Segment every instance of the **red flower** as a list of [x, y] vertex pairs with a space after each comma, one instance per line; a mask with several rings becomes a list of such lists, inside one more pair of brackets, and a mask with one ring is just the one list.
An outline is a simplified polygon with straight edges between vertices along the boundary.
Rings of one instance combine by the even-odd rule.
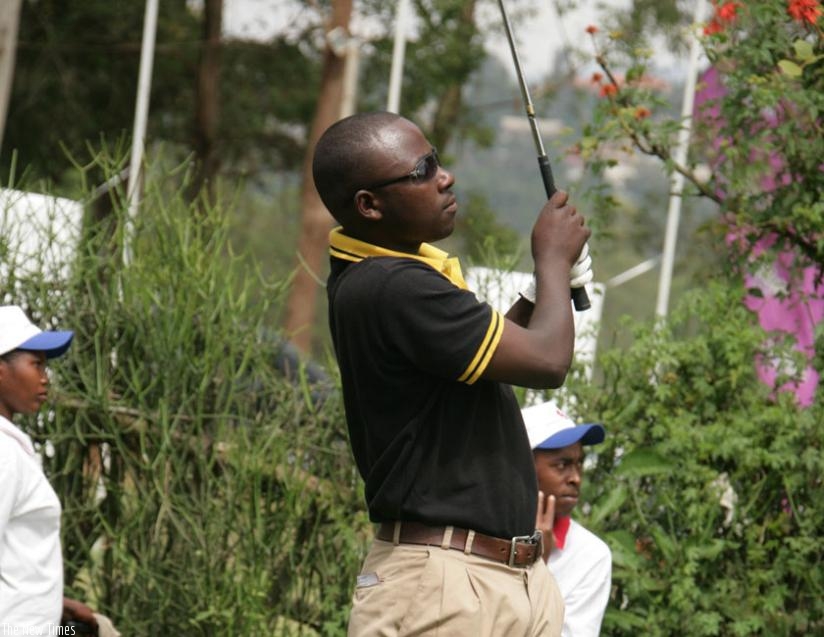
[[723, 29], [721, 23], [714, 18], [703, 28], [704, 35], [709, 36], [721, 32]]
[[599, 97], [607, 97], [615, 95], [617, 92], [617, 87], [613, 84], [607, 84], [602, 86], [601, 87], [599, 93]]
[[720, 32], [724, 29], [724, 23], [730, 23], [735, 20], [740, 3], [734, 0], [725, 2], [719, 6], [717, 0], [712, 3], [715, 5], [715, 13], [708, 24], [703, 28], [704, 35], [713, 35]]
[[651, 111], [647, 108], [643, 106], [638, 106], [635, 110], [634, 117], [639, 120], [649, 117], [651, 115]]
[[593, 35], [598, 32], [598, 28], [594, 25], [590, 25], [586, 27], [586, 33]]
[[807, 22], [811, 24], [815, 24], [823, 10], [816, 0], [789, 0], [787, 11], [790, 16], [796, 20], [803, 22]]
[[593, 74], [591, 79], [592, 83], [597, 84], [601, 82], [603, 78], [602, 74], [598, 72], [593, 73]]
[[738, 2], [732, 1], [725, 3], [716, 9], [716, 14], [719, 20], [726, 22], [730, 22], [737, 17], [737, 10]]

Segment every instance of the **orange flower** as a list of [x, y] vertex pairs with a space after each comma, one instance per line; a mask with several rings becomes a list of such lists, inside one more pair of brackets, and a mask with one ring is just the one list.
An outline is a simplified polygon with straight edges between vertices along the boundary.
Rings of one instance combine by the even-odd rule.
[[797, 21], [806, 22], [810, 24], [815, 24], [823, 10], [816, 0], [790, 0], [787, 9], [788, 14]]
[[596, 72], [592, 75], [591, 81], [595, 84], [599, 84], [602, 81], [603, 77], [602, 73]]
[[599, 93], [599, 97], [608, 97], [613, 96], [617, 94], [617, 87], [613, 84], [607, 84], [602, 86], [601, 87]]
[[642, 106], [638, 106], [635, 110], [634, 117], [639, 120], [649, 117], [651, 115], [651, 111], [646, 107]]
[[586, 33], [593, 35], [598, 32], [598, 28], [594, 25], [590, 25], [586, 27]]

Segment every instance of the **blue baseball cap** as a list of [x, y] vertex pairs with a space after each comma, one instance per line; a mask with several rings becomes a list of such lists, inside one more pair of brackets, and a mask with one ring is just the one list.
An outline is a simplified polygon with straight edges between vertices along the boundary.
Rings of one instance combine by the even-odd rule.
[[522, 409], [522, 414], [532, 449], [559, 449], [580, 442], [584, 445], [591, 445], [601, 443], [605, 437], [605, 430], [602, 425], [593, 423], [577, 425], [553, 402], [550, 401]]
[[70, 331], [43, 331], [31, 322], [19, 306], [0, 306], [0, 355], [19, 349], [44, 352], [47, 358], [54, 358], [62, 355], [67, 351], [72, 341], [74, 333]]

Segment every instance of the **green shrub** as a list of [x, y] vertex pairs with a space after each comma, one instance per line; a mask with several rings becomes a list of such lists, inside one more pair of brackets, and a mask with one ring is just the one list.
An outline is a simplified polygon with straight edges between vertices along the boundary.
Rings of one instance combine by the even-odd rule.
[[[253, 261], [232, 252], [228, 233], [232, 210], [187, 205], [173, 179], [152, 181], [135, 228], [134, 258], [129, 267], [120, 266], [126, 216], [120, 191], [112, 193], [112, 212], [86, 224], [82, 243], [67, 278], [56, 277], [54, 267], [21, 279], [12, 273], [3, 286], [3, 301], [24, 304], [37, 322], [75, 329], [77, 336], [69, 355], [54, 364], [55, 401], [51, 409], [23, 424], [46, 451], [45, 468], [64, 505], [63, 534], [68, 592], [109, 614], [125, 634], [238, 635], [344, 634], [352, 583], [371, 536], [358, 477], [350, 456], [339, 393], [284, 378], [275, 362], [280, 344], [266, 323], [267, 310], [282, 299], [282, 284], [261, 278]], [[585, 484], [581, 521], [608, 540], [614, 555], [613, 596], [604, 621], [604, 636], [792, 636], [824, 634], [824, 581], [820, 545], [824, 523], [821, 391], [810, 409], [797, 409], [791, 394], [774, 394], [757, 379], [753, 362], [757, 352], [792, 357], [767, 338], [741, 303], [742, 289], [713, 285], [686, 299], [667, 325], [631, 327], [633, 346], [604, 353], [597, 381], [570, 378], [567, 396], [581, 419], [603, 421], [609, 432]], [[2, 259], [14, 266], [14, 246], [3, 246]]]
[[690, 296], [665, 327], [635, 327], [634, 344], [629, 350], [608, 352], [602, 359], [604, 378], [597, 386], [574, 383], [581, 419], [603, 422], [609, 435], [597, 449], [597, 464], [587, 476], [585, 499], [593, 504], [582, 520], [609, 542], [614, 556], [613, 594], [604, 624], [603, 635], [696, 636], [798, 636], [824, 633], [824, 573], [820, 543], [824, 526], [824, 454], [824, 413], [820, 390], [811, 408], [798, 409], [791, 393], [774, 394], [756, 378], [753, 355], [764, 350], [767, 342], [753, 315], [743, 307], [741, 289], [713, 285]]
[[94, 221], [88, 216], [77, 255], [65, 280], [39, 276], [6, 281], [6, 300], [24, 304], [35, 320], [75, 330], [75, 341], [68, 356], [53, 365], [54, 405], [23, 425], [48, 451], [44, 467], [63, 504], [63, 545], [68, 593], [107, 613], [125, 635], [338, 634], [344, 631], [353, 581], [371, 531], [348, 447], [341, 404], [334, 389], [319, 403], [305, 376], [293, 383], [275, 365], [281, 343], [264, 321], [268, 308], [282, 299], [282, 283], [263, 280], [252, 261], [234, 253], [228, 241], [231, 210], [187, 204], [174, 178], [157, 178], [150, 184], [134, 228], [133, 258], [128, 268], [120, 265], [127, 216], [121, 190], [110, 193], [111, 212]]

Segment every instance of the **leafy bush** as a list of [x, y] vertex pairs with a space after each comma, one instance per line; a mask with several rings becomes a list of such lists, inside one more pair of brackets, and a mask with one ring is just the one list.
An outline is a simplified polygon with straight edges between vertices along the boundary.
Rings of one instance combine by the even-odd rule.
[[[126, 235], [126, 209], [120, 189], [110, 193], [111, 212], [93, 218], [91, 204], [81, 243], [65, 279], [37, 276], [5, 281], [2, 300], [23, 304], [36, 321], [77, 332], [69, 354], [53, 365], [54, 405], [38, 418], [22, 423], [47, 452], [44, 467], [63, 504], [63, 543], [68, 593], [107, 613], [124, 634], [239, 635], [264, 634], [337, 634], [345, 627], [352, 585], [370, 530], [348, 446], [338, 393], [309, 386], [305, 376], [293, 383], [275, 363], [282, 344], [265, 323], [266, 309], [282, 297], [282, 283], [263, 280], [249, 260], [233, 252], [228, 240], [231, 210], [186, 205], [182, 185], [159, 177], [150, 185], [134, 228], [133, 259], [128, 267], [121, 266], [121, 253]], [[12, 245], [5, 259], [15, 259]]]
[[[685, 196], [697, 196], [717, 204], [725, 232], [736, 227], [751, 248], [765, 237], [776, 237], [775, 251], [794, 247], [801, 266], [820, 266], [824, 261], [824, 244], [821, 240], [821, 229], [824, 225], [824, 175], [820, 160], [824, 153], [824, 137], [820, 133], [820, 114], [824, 108], [824, 31], [821, 27], [822, 6], [815, 0], [753, 0], [749, 2], [729, 1], [712, 3], [710, 14], [697, 36], [711, 67], [698, 78], [698, 89], [704, 97], [696, 98], [690, 153], [684, 162], [675, 147], [684, 122], [669, 115], [672, 107], [657, 88], [654, 64], [660, 50], [639, 44], [639, 34], [631, 29], [590, 29], [595, 61], [603, 70], [592, 77], [602, 97], [578, 147], [589, 171], [599, 175], [623, 158], [624, 151], [656, 157], [669, 174], [679, 173], [686, 181]], [[606, 192], [597, 201], [608, 207], [614, 203]]]
[[755, 377], [754, 356], [766, 348], [765, 334], [741, 303], [742, 289], [713, 286], [692, 295], [666, 325], [634, 328], [635, 345], [625, 351], [610, 351], [602, 357], [604, 377], [597, 385], [571, 384], [582, 420], [604, 422], [608, 433], [605, 443], [596, 448], [598, 462], [586, 478], [586, 500], [593, 503], [582, 520], [609, 542], [614, 555], [613, 595], [604, 623], [603, 635], [696, 636], [798, 636], [824, 633], [824, 574], [820, 541], [824, 528], [824, 454], [824, 408], [820, 390], [811, 408], [798, 409], [791, 393], [774, 394]]
[[[14, 246], [3, 246], [3, 257], [10, 273], [2, 290], [3, 301], [23, 304], [38, 323], [75, 329], [77, 338], [67, 357], [54, 364], [55, 401], [51, 409], [23, 424], [45, 451], [45, 468], [64, 505], [63, 534], [68, 592], [109, 614], [125, 634], [245, 635], [342, 634], [346, 627], [352, 582], [372, 534], [349, 449], [338, 393], [285, 378], [275, 363], [281, 345], [266, 325], [267, 308], [281, 300], [281, 283], [263, 280], [252, 261], [233, 253], [228, 238], [231, 210], [187, 205], [172, 179], [154, 178], [135, 226], [134, 258], [128, 267], [120, 266], [126, 223], [121, 191], [111, 193], [111, 213], [89, 217], [72, 269], [45, 268], [31, 277], [14, 266]], [[605, 422], [609, 434], [587, 479], [582, 521], [609, 542], [614, 554], [614, 587], [602, 634], [614, 636], [804, 635], [824, 633], [824, 581], [819, 544], [824, 526], [821, 392], [809, 409], [797, 409], [791, 394], [773, 394], [755, 377], [755, 354], [793, 356], [768, 340], [741, 302], [743, 290], [726, 282], [688, 298], [666, 325], [632, 327], [634, 345], [602, 355], [599, 380], [570, 379], [567, 396], [581, 419]]]

